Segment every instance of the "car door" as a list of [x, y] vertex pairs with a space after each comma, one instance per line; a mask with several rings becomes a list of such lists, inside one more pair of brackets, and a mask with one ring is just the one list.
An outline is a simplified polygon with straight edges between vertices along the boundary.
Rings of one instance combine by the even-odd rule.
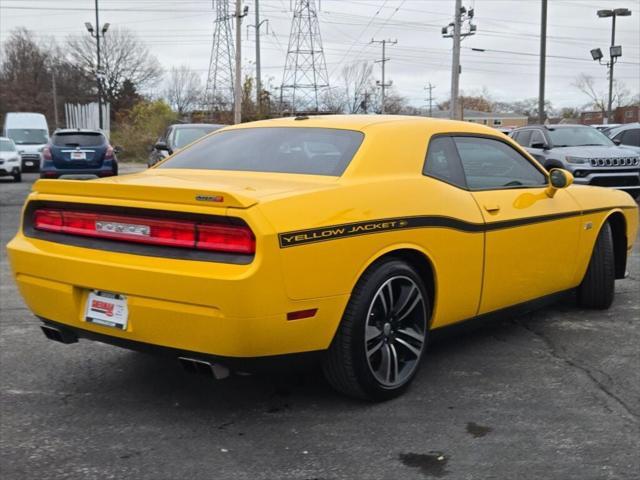
[[439, 293], [434, 314], [432, 327], [438, 327], [475, 317], [479, 308], [482, 286], [484, 246], [483, 220], [482, 215], [472, 194], [468, 191], [454, 142], [449, 135], [438, 135], [430, 139], [422, 175], [430, 178], [424, 179], [425, 191], [423, 209], [430, 214], [421, 221], [445, 227], [436, 229], [426, 229], [420, 232], [425, 249], [431, 253], [437, 265]]
[[558, 190], [553, 197], [547, 196], [548, 180], [546, 174], [507, 141], [491, 137], [475, 136], [455, 136], [454, 139], [463, 168], [468, 187], [480, 207], [485, 223], [485, 260], [482, 297], [479, 310], [480, 314], [489, 312], [573, 287], [572, 283], [576, 266], [576, 253], [580, 229], [579, 207], [567, 190]]

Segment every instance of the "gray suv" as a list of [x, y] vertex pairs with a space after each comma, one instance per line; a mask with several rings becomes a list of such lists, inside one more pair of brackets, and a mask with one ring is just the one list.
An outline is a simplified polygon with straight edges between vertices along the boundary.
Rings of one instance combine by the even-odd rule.
[[574, 176], [574, 183], [610, 187], [624, 190], [637, 199], [640, 195], [640, 159], [638, 154], [630, 149], [618, 146], [606, 136], [590, 126], [576, 125], [532, 125], [514, 130], [510, 136], [521, 145], [548, 170], [552, 168], [563, 168], [570, 171]]

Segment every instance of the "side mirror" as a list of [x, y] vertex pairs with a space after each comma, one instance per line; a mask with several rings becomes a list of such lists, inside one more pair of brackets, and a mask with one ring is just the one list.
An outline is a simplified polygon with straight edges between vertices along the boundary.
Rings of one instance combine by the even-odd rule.
[[557, 190], [566, 188], [570, 186], [573, 182], [574, 178], [572, 174], [568, 171], [563, 169], [556, 168], [552, 168], [549, 173], [549, 185], [546, 191], [547, 197], [553, 198]]
[[622, 141], [618, 138], [612, 140], [615, 145], [621, 145]]
[[540, 142], [538, 143], [532, 143], [530, 148], [542, 149], [546, 150], [550, 148], [549, 147], [548, 144]]
[[118, 155], [124, 152], [124, 151], [123, 147], [119, 146], [115, 146], [113, 149], [114, 153], [117, 155]]
[[159, 141], [155, 143], [154, 147], [156, 150], [163, 151], [169, 151], [169, 148], [165, 141]]

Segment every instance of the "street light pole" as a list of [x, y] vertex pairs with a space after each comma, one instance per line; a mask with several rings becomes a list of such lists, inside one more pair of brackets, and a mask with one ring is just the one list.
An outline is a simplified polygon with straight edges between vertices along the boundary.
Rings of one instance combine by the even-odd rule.
[[[597, 16], [600, 18], [612, 17], [612, 23], [611, 42], [609, 51], [610, 55], [609, 60], [607, 64], [609, 77], [609, 86], [606, 123], [611, 123], [612, 117], [613, 82], [614, 65], [618, 58], [622, 55], [621, 46], [616, 46], [615, 41], [616, 18], [619, 16], [631, 16], [631, 11], [626, 8], [617, 8], [615, 9], [606, 9], [597, 11]], [[602, 53], [599, 49], [593, 49], [591, 52], [593, 59], [599, 61], [601, 64]]]
[[545, 120], [545, 87], [546, 65], [546, 48], [547, 26], [547, 0], [542, 0], [541, 11], [541, 22], [540, 45], [540, 57], [539, 80], [538, 114], [540, 124], [544, 124]]
[[234, 124], [238, 124], [241, 123], [242, 88], [241, 53], [241, 30], [242, 20], [248, 13], [248, 7], [241, 9], [242, 0], [236, 0], [235, 5], [236, 35], [235, 50], [235, 63], [234, 108]]
[[[614, 62], [612, 56], [609, 63], [609, 86], [608, 95], [607, 118], [607, 124], [611, 123], [612, 118], [612, 104], [613, 86], [613, 82]], [[612, 23], [611, 42], [610, 47], [614, 47], [615, 43], [616, 14], [615, 10], [612, 16]]]
[[104, 129], [103, 128], [102, 101], [102, 88], [100, 74], [101, 65], [100, 44], [100, 34], [99, 11], [98, 0], [95, 0], [96, 29], [96, 46], [97, 52], [96, 75], [98, 91], [98, 104], [99, 126], [100, 130]]

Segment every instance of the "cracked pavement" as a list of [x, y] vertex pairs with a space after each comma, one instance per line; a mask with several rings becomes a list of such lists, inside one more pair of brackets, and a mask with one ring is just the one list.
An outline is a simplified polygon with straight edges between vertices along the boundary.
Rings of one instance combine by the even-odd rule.
[[22, 185], [0, 182], [0, 477], [7, 479], [174, 479], [178, 478], [263, 479], [486, 479], [637, 480], [640, 476], [640, 255], [638, 245], [629, 263], [630, 278], [616, 282], [617, 297], [612, 308], [606, 312], [579, 310], [571, 301], [432, 343], [414, 385], [402, 398], [382, 404], [359, 403], [334, 394], [317, 371], [298, 376], [236, 377], [220, 382], [184, 373], [177, 363], [86, 341], [67, 346], [45, 340], [37, 321], [23, 305], [9, 274], [4, 247], [18, 227], [20, 206], [35, 175], [27, 174]]

